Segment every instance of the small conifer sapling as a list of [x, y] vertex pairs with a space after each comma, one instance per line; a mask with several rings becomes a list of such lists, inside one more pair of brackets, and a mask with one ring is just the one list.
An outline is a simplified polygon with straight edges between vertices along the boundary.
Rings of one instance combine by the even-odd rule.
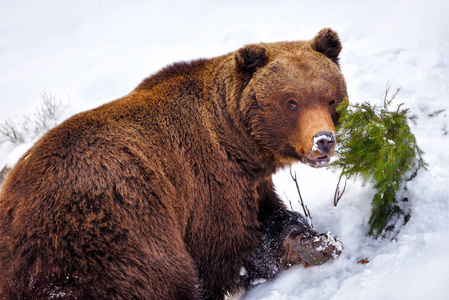
[[363, 184], [372, 182], [377, 192], [372, 200], [372, 210], [369, 222], [370, 229], [369, 234], [379, 236], [385, 228], [389, 220], [399, 211], [396, 196], [403, 182], [420, 168], [426, 168], [426, 164], [422, 157], [423, 153], [416, 143], [415, 137], [411, 132], [408, 122], [416, 123], [417, 116], [410, 114], [409, 109], [402, 108], [403, 104], [398, 105], [396, 109], [390, 110], [391, 103], [398, 94], [399, 88], [391, 98], [388, 97], [390, 87], [388, 84], [385, 94], [383, 105], [378, 106], [365, 102], [361, 104], [350, 105], [347, 100], [341, 103], [337, 109], [340, 115], [337, 137], [339, 141], [339, 147], [336, 152], [338, 159], [330, 165], [331, 168], [341, 170], [339, 181], [335, 195], [334, 202], [336, 206], [343, 192], [339, 192], [340, 181], [342, 177], [350, 178], [354, 177], [362, 179]]

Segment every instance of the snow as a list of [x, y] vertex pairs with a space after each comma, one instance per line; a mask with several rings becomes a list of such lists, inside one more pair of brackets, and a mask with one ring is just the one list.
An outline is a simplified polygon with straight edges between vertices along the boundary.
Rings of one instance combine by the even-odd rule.
[[[449, 229], [449, 153], [446, 149], [449, 144], [449, 38], [449, 2], [445, 0], [405, 1], [357, 1], [353, 0], [333, 1], [212, 1], [208, 0], [192, 1], [57, 1], [51, 0], [31, 1], [1, 0], [0, 5], [0, 120], [20, 118], [23, 114], [31, 114], [39, 106], [42, 93], [49, 92], [61, 98], [67, 105], [65, 117], [123, 96], [133, 89], [143, 78], [174, 61], [221, 55], [250, 42], [310, 39], [322, 28], [331, 27], [339, 32], [343, 46], [340, 65], [347, 82], [351, 102], [369, 101], [381, 105], [387, 82], [401, 90], [393, 104], [404, 102], [419, 119], [412, 129], [429, 165], [428, 171], [419, 171], [415, 179], [409, 182], [402, 196], [409, 198], [410, 221], [392, 233], [392, 239], [375, 239], [367, 237], [370, 202], [376, 191], [368, 184], [364, 187], [359, 181], [349, 181], [344, 195], [337, 207], [333, 207], [333, 196], [339, 175], [324, 168], [316, 169], [300, 164], [294, 166], [303, 198], [312, 214], [316, 231], [335, 233], [344, 245], [343, 253], [334, 262], [311, 268], [293, 267], [272, 280], [259, 284], [248, 293], [245, 300], [316, 299], [380, 299], [437, 300], [448, 299], [449, 289], [448, 233]], [[32, 144], [18, 146], [4, 142], [0, 147], [0, 169], [15, 162]], [[279, 195], [285, 199], [298, 199], [297, 192], [288, 170], [283, 170], [274, 179]], [[292, 200], [295, 210], [302, 211], [299, 204]], [[367, 259], [367, 264], [356, 263]]]
[[7, 157], [6, 161], [4, 163], [8, 168], [12, 168], [17, 162], [25, 153], [28, 149], [32, 147], [33, 144], [31, 143], [25, 143], [19, 145], [12, 150]]

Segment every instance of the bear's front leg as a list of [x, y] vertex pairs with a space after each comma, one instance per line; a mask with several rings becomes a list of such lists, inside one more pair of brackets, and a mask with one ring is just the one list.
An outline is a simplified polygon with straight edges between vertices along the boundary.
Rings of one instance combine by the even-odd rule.
[[244, 286], [249, 287], [257, 282], [261, 279], [269, 279], [274, 277], [281, 271], [289, 268], [294, 265], [303, 264], [306, 266], [316, 265], [320, 265], [339, 256], [343, 248], [342, 243], [334, 236], [329, 233], [321, 234], [311, 228], [305, 218], [299, 213], [288, 211], [283, 209], [279, 209], [272, 214], [263, 225], [261, 229], [263, 234], [260, 242], [251, 254], [245, 258], [244, 264], [241, 274], [241, 279]]

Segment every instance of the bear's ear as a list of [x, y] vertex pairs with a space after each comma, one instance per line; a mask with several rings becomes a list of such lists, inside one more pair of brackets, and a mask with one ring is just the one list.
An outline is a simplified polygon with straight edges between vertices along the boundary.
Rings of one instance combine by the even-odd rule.
[[315, 36], [311, 42], [311, 46], [314, 50], [323, 54], [329, 58], [338, 65], [338, 57], [340, 52], [342, 48], [338, 35], [336, 32], [329, 28], [323, 29]]
[[236, 67], [237, 72], [251, 76], [258, 68], [265, 66], [268, 62], [268, 57], [266, 49], [260, 45], [247, 45], [240, 49], [235, 53], [235, 57]]

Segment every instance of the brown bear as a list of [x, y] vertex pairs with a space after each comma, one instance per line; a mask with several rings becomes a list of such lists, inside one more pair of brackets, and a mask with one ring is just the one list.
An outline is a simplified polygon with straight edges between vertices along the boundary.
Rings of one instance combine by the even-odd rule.
[[330, 29], [323, 29], [310, 41], [267, 43], [248, 45], [232, 53], [214, 58], [174, 64], [146, 79], [127, 96], [92, 110], [75, 115], [47, 133], [24, 155], [8, 175], [0, 193], [0, 293], [3, 299], [219, 299], [238, 288], [240, 271], [245, 259], [259, 243], [262, 235], [261, 227], [275, 211], [286, 209], [275, 192], [271, 178], [275, 171], [294, 162], [301, 161], [315, 167], [326, 165], [333, 154], [335, 142], [336, 105], [347, 96], [345, 82], [338, 65], [341, 44], [336, 33]]

